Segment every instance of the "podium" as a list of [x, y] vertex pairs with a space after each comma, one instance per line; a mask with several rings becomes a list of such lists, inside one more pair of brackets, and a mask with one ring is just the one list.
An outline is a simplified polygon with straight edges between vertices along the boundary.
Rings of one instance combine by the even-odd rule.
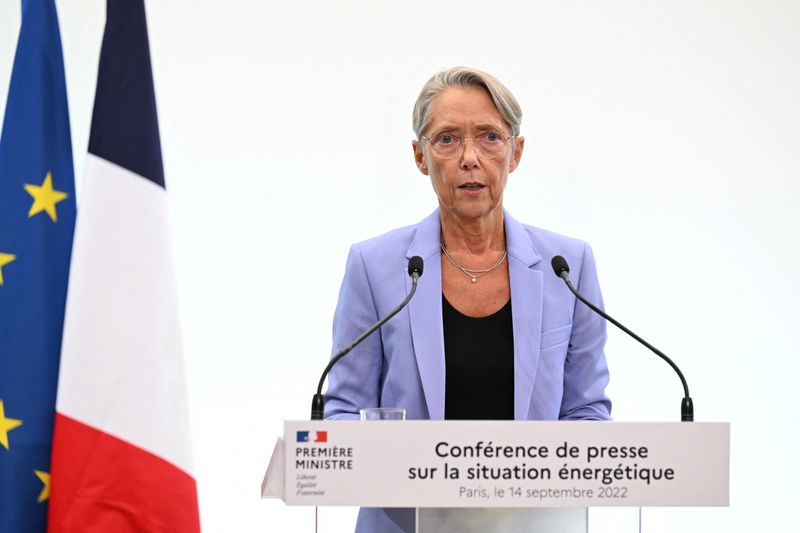
[[728, 506], [729, 498], [730, 425], [726, 423], [643, 423], [568, 421], [286, 421], [283, 439], [278, 441], [262, 486], [262, 498], [280, 498], [289, 505], [417, 508], [417, 533], [454, 531], [467, 532], [470, 524], [483, 524], [479, 530], [513, 531], [518, 523], [521, 531], [586, 532], [588, 521], [586, 508], [600, 506], [629, 507], [656, 506]]

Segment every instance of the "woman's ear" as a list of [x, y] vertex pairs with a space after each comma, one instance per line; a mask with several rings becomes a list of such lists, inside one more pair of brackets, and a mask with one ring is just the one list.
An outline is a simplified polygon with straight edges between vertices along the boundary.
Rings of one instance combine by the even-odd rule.
[[425, 175], [429, 174], [427, 165], [425, 161], [424, 155], [421, 144], [418, 140], [413, 140], [412, 145], [414, 156], [415, 161], [421, 173]]
[[509, 165], [509, 172], [513, 172], [519, 164], [521, 158], [525, 143], [525, 138], [520, 136], [515, 139], [514, 151], [513, 151]]

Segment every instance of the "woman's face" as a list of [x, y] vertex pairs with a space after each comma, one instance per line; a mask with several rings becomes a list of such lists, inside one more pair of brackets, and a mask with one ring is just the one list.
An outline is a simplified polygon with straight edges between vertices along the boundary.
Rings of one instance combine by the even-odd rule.
[[512, 134], [487, 91], [479, 87], [450, 87], [444, 91], [431, 103], [430, 110], [431, 122], [425, 134], [425, 138], [435, 138], [444, 133], [450, 133], [464, 140], [462, 150], [453, 158], [443, 158], [433, 149], [429, 140], [413, 141], [415, 160], [421, 172], [429, 176], [443, 213], [461, 219], [477, 219], [502, 209], [502, 199], [508, 176], [518, 165], [524, 146], [524, 137], [516, 138], [516, 149], [513, 140], [509, 140], [501, 154], [488, 157], [477, 151], [472, 138], [488, 130], [498, 131], [504, 138]]

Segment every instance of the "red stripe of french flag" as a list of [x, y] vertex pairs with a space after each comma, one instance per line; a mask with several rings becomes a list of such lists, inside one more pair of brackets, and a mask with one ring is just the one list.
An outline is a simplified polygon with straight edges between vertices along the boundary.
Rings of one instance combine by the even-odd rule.
[[161, 458], [123, 440], [59, 413], [56, 417], [56, 430], [59, 436], [59, 445], [53, 450], [53, 461], [59, 465], [53, 488], [55, 498], [51, 498], [49, 532], [83, 532], [176, 531], [187, 532], [200, 530], [198, 519], [195, 481], [190, 475]]

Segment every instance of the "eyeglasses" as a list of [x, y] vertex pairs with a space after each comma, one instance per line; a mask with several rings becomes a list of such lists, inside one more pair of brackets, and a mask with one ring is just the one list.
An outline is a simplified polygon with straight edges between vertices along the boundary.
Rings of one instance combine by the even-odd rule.
[[492, 130], [486, 130], [472, 137], [463, 137], [451, 132], [447, 132], [441, 133], [433, 137], [422, 136], [421, 139], [430, 142], [432, 149], [436, 155], [446, 159], [458, 158], [462, 153], [467, 139], [472, 139], [474, 148], [479, 155], [488, 158], [497, 158], [503, 156], [506, 150], [506, 143], [511, 139], [517, 138], [514, 136], [504, 136], [499, 132]]

